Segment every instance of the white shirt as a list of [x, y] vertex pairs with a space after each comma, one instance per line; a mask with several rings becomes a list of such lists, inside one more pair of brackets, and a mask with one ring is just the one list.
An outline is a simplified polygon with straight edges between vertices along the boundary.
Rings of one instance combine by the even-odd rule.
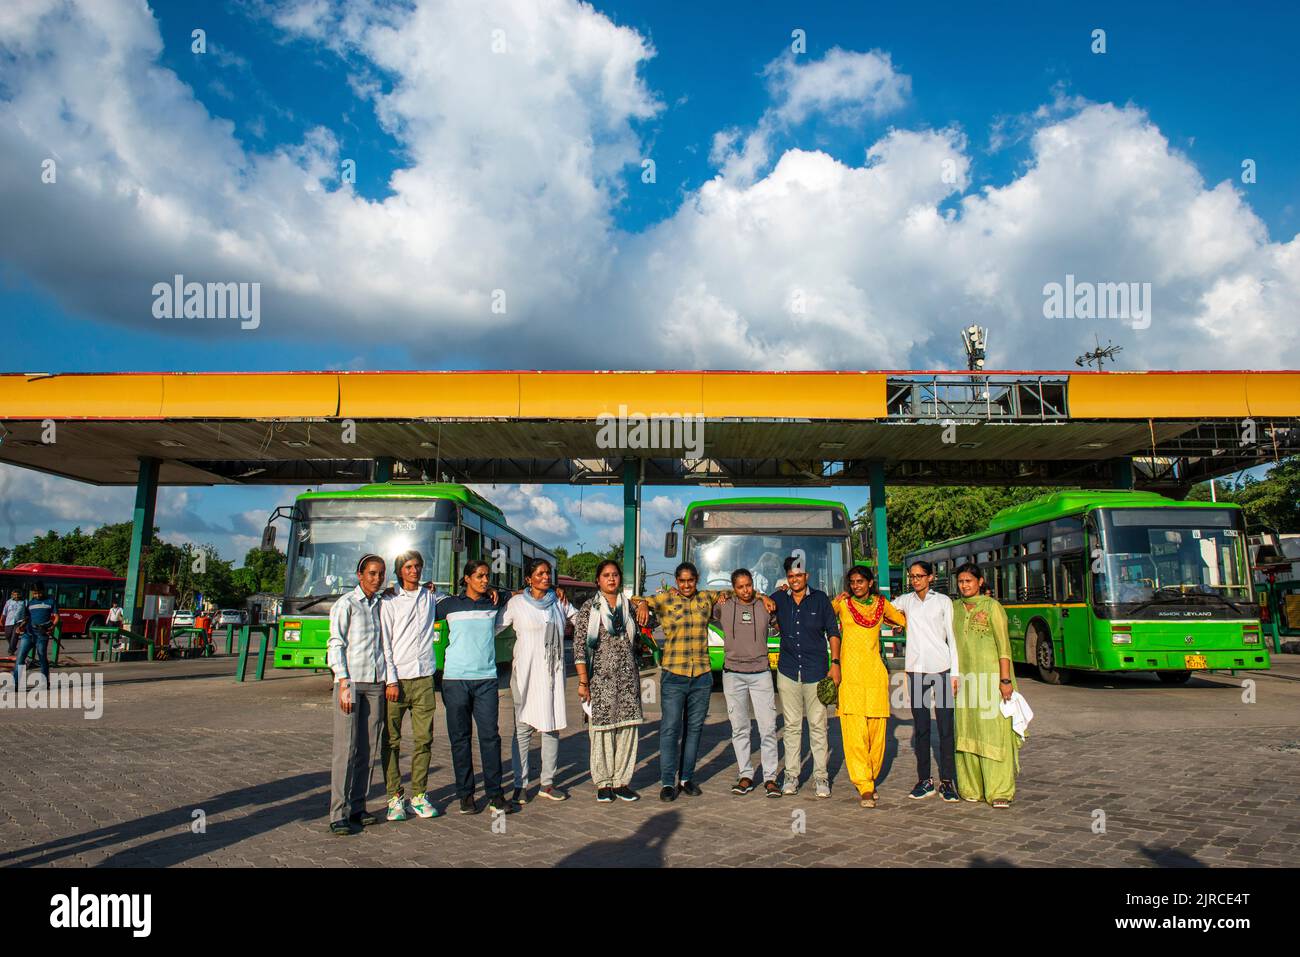
[[447, 597], [421, 585], [410, 592], [399, 585], [394, 596], [384, 595], [380, 610], [383, 635], [386, 646], [385, 652], [388, 659], [388, 683], [395, 683], [399, 680], [431, 676], [435, 670], [434, 642], [435, 634], [435, 607], [437, 602]]
[[515, 637], [511, 676], [511, 693], [518, 721], [543, 732], [559, 731], [566, 727], [565, 687], [563, 643], [566, 619], [573, 620], [578, 610], [566, 601], [559, 601], [544, 611], [531, 604], [521, 592], [509, 599], [501, 623], [514, 627]]
[[23, 610], [23, 602], [11, 598], [6, 601], [3, 610], [3, 621], [6, 626], [16, 624], [20, 618]]
[[957, 647], [953, 630], [953, 603], [951, 599], [930, 589], [922, 601], [913, 591], [893, 601], [894, 606], [906, 616], [905, 669], [911, 673], [936, 674], [948, 671], [954, 676], [960, 675]]
[[111, 607], [106, 618], [108, 623], [118, 623], [122, 622], [124, 614], [124, 609], [120, 606], [116, 606]]

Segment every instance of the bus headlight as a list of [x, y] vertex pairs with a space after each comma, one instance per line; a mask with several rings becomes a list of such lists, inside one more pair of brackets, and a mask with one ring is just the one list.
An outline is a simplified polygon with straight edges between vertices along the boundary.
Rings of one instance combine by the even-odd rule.
[[1132, 639], [1131, 634], [1127, 633], [1112, 633], [1112, 644], [1132, 644]]
[[300, 629], [294, 629], [285, 629], [283, 636], [284, 641], [300, 641]]
[[1242, 637], [1243, 643], [1259, 643], [1260, 638], [1259, 631], [1254, 629], [1243, 629], [1243, 633]]

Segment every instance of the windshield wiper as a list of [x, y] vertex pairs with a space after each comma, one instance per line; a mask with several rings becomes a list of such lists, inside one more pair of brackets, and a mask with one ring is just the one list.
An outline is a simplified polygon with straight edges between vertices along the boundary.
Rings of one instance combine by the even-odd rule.
[[300, 612], [327, 599], [331, 599], [341, 597], [333, 594], [325, 594], [317, 596], [309, 596], [307, 601], [299, 606], [298, 611]]

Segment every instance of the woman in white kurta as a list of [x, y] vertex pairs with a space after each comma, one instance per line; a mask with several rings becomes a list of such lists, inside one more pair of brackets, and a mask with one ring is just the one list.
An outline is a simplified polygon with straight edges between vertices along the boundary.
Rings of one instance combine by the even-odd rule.
[[525, 569], [527, 587], [508, 601], [502, 623], [514, 627], [515, 637], [510, 683], [516, 729], [512, 747], [513, 772], [515, 785], [512, 800], [516, 804], [526, 803], [529, 774], [529, 749], [534, 731], [540, 732], [542, 757], [539, 795], [559, 802], [569, 796], [553, 784], [558, 761], [559, 733], [566, 725], [564, 638], [566, 621], [576, 616], [576, 609], [551, 589], [552, 569], [546, 560], [534, 559]]

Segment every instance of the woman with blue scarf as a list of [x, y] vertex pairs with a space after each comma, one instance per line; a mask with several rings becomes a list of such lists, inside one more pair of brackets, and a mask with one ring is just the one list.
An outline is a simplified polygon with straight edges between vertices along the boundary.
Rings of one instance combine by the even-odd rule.
[[622, 590], [621, 570], [617, 562], [607, 559], [596, 568], [597, 595], [583, 604], [574, 622], [574, 645], [579, 697], [589, 709], [590, 767], [599, 802], [636, 801], [640, 796], [629, 787], [634, 770], [642, 718], [639, 671], [634, 653], [640, 637], [631, 606]]
[[528, 801], [530, 746], [533, 733], [538, 732], [541, 738], [540, 796], [559, 801], [567, 799], [567, 794], [555, 786], [554, 781], [558, 760], [559, 732], [566, 727], [566, 711], [563, 643], [566, 622], [577, 614], [577, 610], [551, 589], [552, 571], [550, 564], [542, 559], [533, 559], [525, 568], [526, 588], [507, 602], [502, 624], [514, 627], [515, 637], [510, 683], [515, 722], [512, 756], [514, 782], [513, 803], [522, 805]]

